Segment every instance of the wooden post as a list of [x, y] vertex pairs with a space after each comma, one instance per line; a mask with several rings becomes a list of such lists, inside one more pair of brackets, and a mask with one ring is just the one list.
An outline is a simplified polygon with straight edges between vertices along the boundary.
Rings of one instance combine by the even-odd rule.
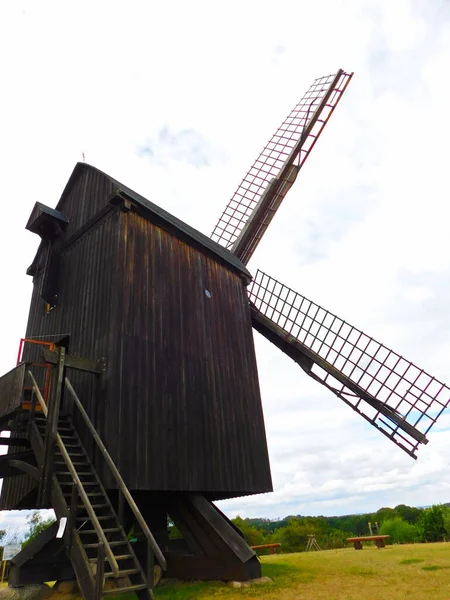
[[154, 553], [152, 548], [149, 542], [147, 544], [147, 574], [146, 572], [147, 585], [150, 590], [153, 590], [154, 584]]
[[44, 445], [44, 459], [40, 484], [39, 503], [42, 507], [49, 504], [51, 495], [53, 470], [54, 454], [57, 433], [64, 374], [65, 358], [65, 347], [58, 347], [58, 360], [52, 379], [52, 386], [51, 393], [48, 405], [48, 411], [45, 436]]
[[72, 483], [71, 499], [70, 510], [67, 530], [66, 545], [66, 549], [68, 553], [72, 544], [73, 538], [73, 533], [76, 528], [77, 509], [78, 497], [78, 491], [77, 486], [75, 482]]
[[118, 511], [117, 511], [119, 523], [120, 523], [121, 527], [124, 527], [124, 497], [122, 492], [121, 489], [118, 489]]
[[97, 569], [95, 583], [95, 600], [101, 600], [102, 598], [104, 583], [104, 571], [105, 555], [104, 544], [100, 541], [98, 546], [97, 561]]
[[31, 391], [31, 404], [29, 416], [28, 429], [28, 437], [30, 440], [32, 426], [35, 420], [36, 404], [36, 396], [35, 391], [33, 388]]

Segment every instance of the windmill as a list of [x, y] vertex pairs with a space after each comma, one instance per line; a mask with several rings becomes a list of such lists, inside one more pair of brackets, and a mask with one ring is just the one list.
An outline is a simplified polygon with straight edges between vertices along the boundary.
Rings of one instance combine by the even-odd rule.
[[[271, 139], [240, 184], [209, 238], [106, 174], [83, 162], [77, 164], [55, 208], [36, 202], [26, 227], [42, 239], [27, 273], [33, 277], [33, 291], [26, 334], [21, 343], [16, 367], [0, 378], [0, 428], [11, 431], [8, 454], [0, 458], [0, 510], [53, 507], [59, 521], [67, 523], [62, 537], [55, 537], [59, 525], [41, 534], [13, 559], [10, 586], [76, 577], [86, 600], [135, 591], [141, 600], [152, 597], [154, 560], [170, 576], [185, 579], [253, 579], [261, 574], [260, 564], [234, 524], [213, 503], [218, 500], [273, 491], [252, 333], [254, 328], [297, 363], [305, 373], [343, 400], [412, 457], [449, 401], [449, 388], [346, 322], [259, 270], [253, 279], [246, 266], [353, 76], [340, 70], [335, 74], [317, 79]], [[171, 539], [167, 519], [178, 527], [183, 539]], [[112, 589], [105, 585], [109, 579], [118, 580]]]
[[[324, 308], [258, 269], [249, 290], [253, 327], [292, 359], [313, 379], [331, 391], [412, 457], [416, 459], [419, 444], [428, 444], [426, 435], [449, 402], [449, 388], [409, 361]], [[269, 141], [244, 178], [224, 210], [211, 235], [213, 239], [230, 250], [247, 265], [263, 236], [347, 87], [353, 75], [340, 70], [336, 74], [316, 79], [303, 97]]]

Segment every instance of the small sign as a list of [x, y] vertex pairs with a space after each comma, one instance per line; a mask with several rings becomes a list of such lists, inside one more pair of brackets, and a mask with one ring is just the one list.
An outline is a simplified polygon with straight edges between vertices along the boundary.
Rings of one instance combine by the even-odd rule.
[[10, 545], [5, 545], [3, 549], [3, 561], [7, 561], [10, 560], [16, 556], [22, 549], [22, 545], [20, 544], [8, 544]]
[[60, 520], [59, 526], [58, 529], [56, 536], [57, 539], [62, 538], [66, 527], [67, 522], [67, 518], [66, 517], [62, 517]]

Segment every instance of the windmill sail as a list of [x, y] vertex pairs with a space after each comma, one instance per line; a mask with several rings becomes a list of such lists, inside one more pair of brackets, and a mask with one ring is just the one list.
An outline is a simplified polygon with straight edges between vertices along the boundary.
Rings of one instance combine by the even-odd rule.
[[293, 359], [313, 378], [328, 388], [414, 458], [419, 444], [428, 442], [426, 435], [450, 401], [450, 389], [415, 365], [333, 314], [262, 272], [258, 271], [249, 292], [252, 309], [252, 319], [254, 327]]
[[237, 189], [220, 218], [211, 236], [213, 240], [233, 251], [243, 262], [247, 264], [280, 204], [289, 190], [340, 99], [353, 75], [340, 70], [335, 74], [317, 78], [273, 136], [255, 162]]

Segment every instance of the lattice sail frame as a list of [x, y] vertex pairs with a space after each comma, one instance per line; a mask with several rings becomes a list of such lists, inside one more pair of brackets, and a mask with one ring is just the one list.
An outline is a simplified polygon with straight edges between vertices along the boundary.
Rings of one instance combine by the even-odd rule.
[[[450, 390], [447, 386], [385, 346], [318, 305], [262, 272], [258, 271], [249, 290], [250, 301], [258, 311], [268, 318], [286, 333], [286, 342], [293, 338], [308, 350], [314, 362], [308, 374], [327, 387], [415, 459], [421, 433], [424, 437], [450, 402]], [[394, 421], [369, 404], [372, 398], [376, 399], [374, 403], [381, 401], [383, 406], [406, 421], [406, 429], [414, 428], [420, 434], [413, 437]], [[348, 379], [348, 386], [354, 384], [367, 393], [366, 399], [359, 396], [331, 374], [334, 367]], [[314, 355], [317, 359], [321, 366], [314, 361]]]
[[[336, 73], [316, 79], [267, 144], [233, 195], [212, 233], [211, 238], [236, 253], [243, 262], [247, 263], [271, 220], [311, 151], [343, 94], [353, 74], [340, 70]], [[263, 212], [246, 248], [235, 252], [235, 245], [263, 195], [268, 192], [272, 186], [269, 200]]]

